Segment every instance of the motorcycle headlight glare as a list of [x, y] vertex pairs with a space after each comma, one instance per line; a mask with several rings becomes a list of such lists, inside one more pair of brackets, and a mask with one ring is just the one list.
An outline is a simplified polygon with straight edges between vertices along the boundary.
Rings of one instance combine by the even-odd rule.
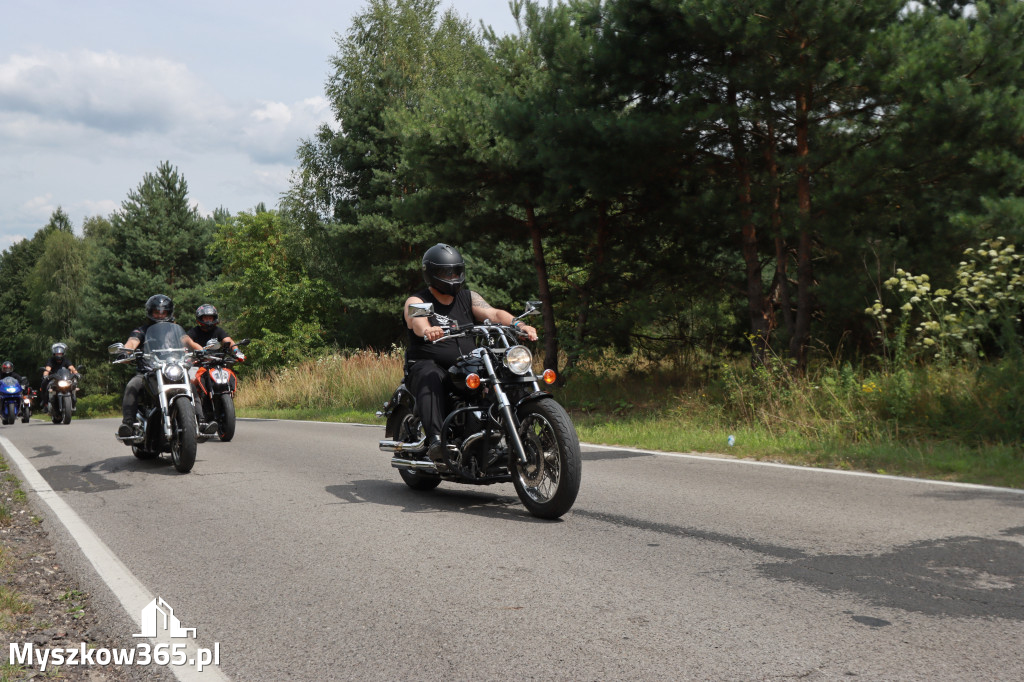
[[176, 383], [181, 381], [184, 375], [184, 371], [180, 365], [169, 365], [164, 368], [163, 372], [165, 379], [169, 382]]
[[61, 380], [57, 382], [57, 384], [59, 388], [67, 388], [71, 386], [71, 382], [67, 380]]
[[505, 355], [505, 364], [514, 373], [520, 375], [524, 375], [530, 371], [532, 367], [532, 354], [530, 350], [523, 346], [514, 346], [509, 348]]

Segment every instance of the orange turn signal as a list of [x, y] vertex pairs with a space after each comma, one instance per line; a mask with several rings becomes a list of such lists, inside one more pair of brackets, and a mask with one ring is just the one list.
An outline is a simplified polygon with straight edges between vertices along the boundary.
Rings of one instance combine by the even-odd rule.
[[555, 371], [550, 369], [546, 369], [543, 373], [542, 377], [544, 382], [549, 385], [555, 383], [557, 377]]
[[470, 389], [476, 389], [480, 387], [481, 381], [480, 376], [474, 373], [470, 373], [466, 378], [466, 386]]

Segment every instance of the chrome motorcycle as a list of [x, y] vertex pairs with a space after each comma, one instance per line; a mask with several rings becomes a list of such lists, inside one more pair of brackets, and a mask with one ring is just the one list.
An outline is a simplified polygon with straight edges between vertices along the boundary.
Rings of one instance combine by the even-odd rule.
[[[425, 491], [435, 489], [442, 481], [478, 485], [512, 482], [520, 499], [531, 515], [546, 519], [558, 519], [573, 507], [581, 482], [581, 455], [578, 437], [570, 416], [541, 385], [555, 383], [555, 372], [546, 369], [540, 377], [533, 372], [533, 353], [519, 342], [515, 327], [487, 322], [448, 329], [438, 343], [461, 337], [473, 337], [476, 346], [447, 370], [448, 412], [442, 427], [443, 461], [433, 462], [427, 455], [427, 441], [415, 408], [415, 398], [404, 381], [377, 415], [386, 418], [385, 440], [379, 441], [380, 450], [394, 453], [391, 462], [411, 489]], [[410, 317], [430, 317], [434, 311], [430, 303], [410, 304]], [[540, 302], [530, 301], [517, 319], [539, 313]]]
[[115, 343], [108, 347], [109, 353], [119, 356], [112, 364], [137, 363], [138, 370], [145, 379], [146, 391], [142, 393], [136, 418], [141, 427], [135, 435], [117, 439], [132, 447], [133, 454], [140, 459], [155, 459], [162, 453], [170, 452], [175, 469], [183, 473], [191, 471], [197, 458], [198, 426], [188, 374], [189, 366], [205, 351], [189, 351], [184, 344], [185, 330], [175, 323], [160, 322], [148, 328], [141, 348], [126, 351], [123, 343]]

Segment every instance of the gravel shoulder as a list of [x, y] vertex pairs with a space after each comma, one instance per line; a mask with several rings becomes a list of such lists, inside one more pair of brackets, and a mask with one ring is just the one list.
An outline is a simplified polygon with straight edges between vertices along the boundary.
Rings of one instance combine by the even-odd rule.
[[[76, 566], [66, 561], [66, 550], [51, 537], [47, 519], [33, 506], [20, 481], [0, 455], [0, 639], [23, 648], [30, 643], [35, 650], [81, 649], [83, 643], [87, 650], [134, 648], [139, 642], [131, 637], [131, 628], [125, 629], [123, 619], [110, 619], [88, 586], [89, 581]], [[0, 682], [36, 679], [56, 679], [94, 682], [175, 679], [165, 668], [158, 666], [92, 665], [64, 665], [41, 672], [38, 665], [31, 667], [12, 663], [9, 643], [0, 659]]]

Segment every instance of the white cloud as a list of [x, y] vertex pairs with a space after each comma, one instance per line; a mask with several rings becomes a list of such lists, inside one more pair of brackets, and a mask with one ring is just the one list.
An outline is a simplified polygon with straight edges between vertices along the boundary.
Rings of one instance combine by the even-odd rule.
[[77, 203], [70, 207], [69, 212], [73, 211], [81, 214], [87, 217], [98, 216], [107, 216], [120, 208], [120, 204], [116, 201], [107, 199], [97, 200], [86, 199]]
[[44, 222], [48, 219], [57, 206], [53, 201], [52, 193], [46, 195], [34, 197], [25, 202], [20, 206], [20, 210], [25, 214], [35, 218], [42, 218]]
[[25, 55], [11, 55], [0, 67], [0, 105], [5, 115], [23, 127], [35, 120], [41, 131], [48, 127], [67, 125], [73, 129], [87, 128], [117, 135], [132, 134], [145, 131], [165, 132], [174, 129], [183, 121], [207, 118], [221, 108], [209, 89], [182, 64], [163, 59], [127, 56], [114, 53], [79, 50], [71, 53], [48, 51]]
[[278, 101], [228, 102], [181, 63], [155, 58], [126, 56], [110, 52], [78, 51], [72, 53], [48, 52], [12, 56], [0, 64], [0, 139], [10, 145], [33, 149], [58, 146], [84, 156], [104, 155], [112, 146], [138, 148], [140, 144], [164, 151], [156, 155], [165, 159], [172, 150], [242, 152], [258, 163], [293, 163], [299, 140], [313, 135], [319, 123], [331, 119], [328, 103], [324, 97], [311, 97], [292, 103]]

